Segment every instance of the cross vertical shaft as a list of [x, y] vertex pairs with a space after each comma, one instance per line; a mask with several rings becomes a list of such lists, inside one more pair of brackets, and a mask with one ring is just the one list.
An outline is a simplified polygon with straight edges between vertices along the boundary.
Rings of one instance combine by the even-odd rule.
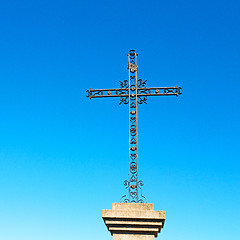
[[137, 93], [137, 74], [138, 70], [137, 63], [137, 53], [133, 50], [132, 50], [127, 54], [128, 56], [128, 60], [129, 82], [129, 92], [128, 90], [129, 98], [128, 96], [129, 102], [129, 179], [128, 186], [129, 198], [129, 202], [138, 202], [138, 142], [137, 119], [137, 100], [138, 102]]

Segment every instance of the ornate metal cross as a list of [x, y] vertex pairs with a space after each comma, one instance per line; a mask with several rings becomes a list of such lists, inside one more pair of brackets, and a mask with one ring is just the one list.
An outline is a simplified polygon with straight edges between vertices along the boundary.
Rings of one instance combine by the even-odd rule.
[[[120, 88], [114, 89], [91, 89], [86, 91], [86, 96], [90, 98], [115, 97], [120, 97], [120, 101], [119, 105], [124, 104], [129, 104], [129, 179], [124, 181], [124, 185], [126, 186], [126, 190], [125, 194], [120, 200], [124, 202], [138, 203], [145, 202], [146, 198], [142, 194], [142, 190], [141, 187], [145, 184], [140, 180], [138, 178], [138, 142], [137, 119], [137, 104], [141, 104], [146, 103], [148, 96], [170, 96], [174, 95], [177, 96], [182, 93], [182, 88], [177, 86], [175, 87], [154, 87], [150, 88], [146, 87], [147, 80], [137, 79], [138, 66], [137, 65], [137, 58], [138, 54], [134, 50], [130, 50], [128, 54], [128, 62], [129, 80], [120, 81]], [[139, 190], [141, 193], [139, 196]]]

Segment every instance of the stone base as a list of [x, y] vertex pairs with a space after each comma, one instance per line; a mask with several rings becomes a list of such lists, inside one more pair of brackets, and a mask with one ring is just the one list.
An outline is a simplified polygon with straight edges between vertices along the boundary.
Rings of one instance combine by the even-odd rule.
[[157, 237], [164, 225], [165, 219], [165, 211], [153, 211], [153, 204], [149, 203], [112, 203], [112, 210], [102, 210], [102, 217], [108, 229], [111, 233], [113, 237], [113, 240], [154, 240], [154, 237]]
[[154, 240], [154, 236], [152, 235], [143, 235], [137, 234], [131, 235], [133, 234], [129, 235], [131, 234], [113, 234], [113, 240]]

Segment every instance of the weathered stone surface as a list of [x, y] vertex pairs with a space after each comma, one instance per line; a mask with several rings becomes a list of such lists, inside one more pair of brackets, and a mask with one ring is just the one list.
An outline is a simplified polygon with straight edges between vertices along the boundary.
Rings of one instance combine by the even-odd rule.
[[112, 210], [125, 210], [126, 212], [126, 208], [128, 210], [135, 210], [139, 211], [146, 210], [153, 210], [153, 204], [151, 203], [133, 203], [135, 204], [129, 203], [112, 203]]
[[153, 211], [153, 204], [149, 203], [112, 203], [112, 210], [102, 210], [102, 217], [108, 229], [113, 236], [113, 240], [152, 240], [157, 236], [161, 229], [164, 225], [165, 219], [165, 211]]
[[130, 234], [113, 234], [113, 240], [154, 240], [154, 235], [142, 235], [134, 234], [136, 235]]

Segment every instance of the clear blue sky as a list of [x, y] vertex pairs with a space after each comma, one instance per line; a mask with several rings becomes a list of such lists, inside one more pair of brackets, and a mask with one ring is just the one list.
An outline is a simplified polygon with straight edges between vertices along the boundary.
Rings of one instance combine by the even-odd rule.
[[128, 78], [126, 53], [132, 48], [138, 52], [139, 77], [148, 80], [148, 86], [183, 86], [183, 96], [148, 98], [148, 104], [139, 107], [139, 176], [145, 182], [144, 194], [157, 210], [166, 210], [166, 224], [158, 239], [165, 240], [235, 240], [240, 238], [240, 178], [239, 174], [240, 168], [240, 126], [239, 96], [240, 84], [240, 3], [236, 0], [169, 1], [115, 0], [97, 1], [9, 0], [0, 2], [0, 204], [0, 240], [60, 240], [99, 239], [110, 240], [111, 236], [104, 225], [101, 216], [101, 209], [111, 209], [111, 202], [118, 202], [124, 193], [123, 181], [128, 177], [128, 106], [118, 106], [118, 99], [98, 99], [90, 100], [85, 97], [85, 91], [90, 88], [110, 88], [119, 86], [118, 81]]

